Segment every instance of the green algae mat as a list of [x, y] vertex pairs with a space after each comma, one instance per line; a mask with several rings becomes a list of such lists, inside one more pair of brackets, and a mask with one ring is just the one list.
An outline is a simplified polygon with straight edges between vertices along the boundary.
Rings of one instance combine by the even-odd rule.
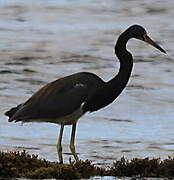
[[147, 177], [174, 178], [174, 158], [168, 157], [168, 159], [162, 160], [158, 158], [152, 159], [147, 158], [141, 159], [136, 158], [131, 160], [126, 160], [124, 157], [119, 160], [117, 160], [111, 165], [105, 168], [96, 166], [89, 160], [84, 161], [72, 162], [68, 164], [60, 164], [56, 162], [50, 162], [44, 159], [39, 159], [37, 155], [30, 155], [25, 151], [20, 152], [0, 152], [0, 179], [11, 178], [25, 178], [42, 179], [46, 178], [67, 179], [75, 179], [88, 178], [96, 176], [104, 176], [127, 177], [132, 177], [133, 180], [136, 177]]

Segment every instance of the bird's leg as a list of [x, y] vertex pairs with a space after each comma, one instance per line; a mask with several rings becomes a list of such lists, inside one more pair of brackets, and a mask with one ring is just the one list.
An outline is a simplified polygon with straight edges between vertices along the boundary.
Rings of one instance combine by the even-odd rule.
[[61, 125], [59, 136], [57, 146], [57, 151], [60, 165], [61, 164], [63, 163], [62, 150], [62, 145], [61, 144], [62, 138], [64, 127], [64, 125]]
[[78, 161], [79, 160], [75, 150], [75, 144], [74, 146], [75, 136], [76, 128], [76, 124], [75, 122], [72, 126], [72, 130], [70, 144], [70, 148], [71, 152], [73, 155], [76, 161]]

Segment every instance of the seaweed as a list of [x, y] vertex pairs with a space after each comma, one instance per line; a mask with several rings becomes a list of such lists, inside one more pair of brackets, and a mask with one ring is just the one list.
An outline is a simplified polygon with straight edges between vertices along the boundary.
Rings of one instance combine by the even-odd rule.
[[167, 178], [174, 178], [174, 158], [170, 157], [162, 161], [160, 158], [155, 158], [151, 159], [147, 158], [142, 159], [138, 158], [135, 158], [131, 160], [127, 160], [123, 157], [119, 160], [114, 161], [112, 165], [107, 167], [99, 167], [93, 164], [92, 161], [86, 160], [85, 161], [71, 162], [68, 164], [60, 164], [57, 162], [51, 162], [44, 159], [39, 159], [37, 155], [32, 154], [32, 156], [25, 151], [19, 152], [0, 152], [0, 179], [13, 178], [19, 178], [42, 179], [48, 178], [65, 179], [75, 179], [88, 178], [96, 176], [105, 176], [126, 177], [130, 177], [135, 180], [137, 176], [142, 178], [144, 177]]
[[50, 162], [44, 159], [39, 159], [37, 155], [31, 155], [26, 152], [27, 151], [18, 152], [10, 152], [8, 153], [4, 152], [0, 152], [0, 178], [22, 178], [20, 177], [27, 178], [42, 179], [46, 178], [67, 179], [73, 179], [88, 178], [91, 176], [98, 175], [102, 175], [104, 170], [101, 168], [95, 167], [92, 163], [92, 162], [88, 160], [84, 161], [72, 162], [69, 164], [60, 164], [57, 162]]

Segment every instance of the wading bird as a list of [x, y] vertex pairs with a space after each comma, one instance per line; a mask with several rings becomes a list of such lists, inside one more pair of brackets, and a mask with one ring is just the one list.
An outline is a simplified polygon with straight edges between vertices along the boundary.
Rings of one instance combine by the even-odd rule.
[[49, 83], [43, 87], [39, 90], [25, 102], [13, 108], [5, 113], [9, 118], [9, 122], [15, 121], [16, 122], [20, 121], [25, 122], [49, 122], [53, 123], [60, 124], [60, 131], [57, 146], [57, 150], [60, 163], [63, 163], [62, 150], [61, 144], [64, 127], [66, 125], [72, 125], [72, 130], [70, 142], [70, 149], [76, 161], [79, 159], [76, 153], [74, 144], [75, 138], [76, 124], [79, 118], [87, 112], [91, 112], [96, 111], [106, 106], [112, 102], [118, 97], [125, 87], [130, 77], [133, 65], [133, 58], [130, 52], [127, 51], [126, 46], [129, 39], [134, 38], [144, 41], [153, 46], [162, 52], [165, 53], [163, 49], [148, 37], [145, 29], [141, 26], [137, 25], [133, 25], [123, 32], [119, 37], [116, 43], [115, 48], [115, 53], [118, 58], [120, 62], [120, 68], [118, 74], [114, 78], [107, 82], [104, 82], [101, 78], [94, 74], [88, 72], [84, 72], [76, 73]]

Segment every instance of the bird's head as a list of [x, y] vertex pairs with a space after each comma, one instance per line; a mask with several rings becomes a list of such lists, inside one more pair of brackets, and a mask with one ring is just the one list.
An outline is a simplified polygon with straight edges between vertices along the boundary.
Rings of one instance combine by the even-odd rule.
[[133, 38], [135, 38], [143, 41], [153, 46], [159, 50], [164, 53], [166, 53], [164, 49], [163, 49], [148, 36], [146, 31], [142, 26], [138, 25], [134, 25], [128, 28], [129, 33], [130, 31], [130, 36]]

